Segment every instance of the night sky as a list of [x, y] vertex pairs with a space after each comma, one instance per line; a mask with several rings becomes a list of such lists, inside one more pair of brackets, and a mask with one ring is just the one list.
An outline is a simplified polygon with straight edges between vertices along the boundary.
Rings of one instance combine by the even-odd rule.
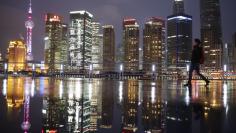
[[[172, 5], [173, 0], [32, 0], [33, 8], [33, 19], [35, 23], [35, 27], [33, 30], [33, 50], [34, 59], [38, 61], [43, 60], [43, 52], [44, 46], [43, 42], [44, 34], [44, 15], [49, 12], [57, 14], [63, 16], [65, 24], [69, 22], [69, 11], [74, 10], [87, 10], [95, 16], [95, 20], [99, 21], [103, 25], [108, 24], [112, 24], [115, 26], [116, 34], [116, 44], [121, 43], [122, 27], [122, 19], [125, 17], [133, 17], [137, 19], [141, 27], [143, 27], [144, 22], [149, 18], [153, 16], [161, 17], [166, 19], [167, 16], [172, 14]], [[28, 3], [28, 0], [0, 0], [0, 49], [4, 58], [6, 51], [7, 47], [10, 40], [18, 38], [22, 34], [25, 38], [26, 34], [26, 30], [24, 26], [24, 23], [26, 19], [26, 15]], [[223, 36], [223, 42], [232, 42], [232, 36], [236, 29], [236, 7], [236, 0], [221, 0], [221, 5]], [[199, 0], [185, 0], [185, 13], [193, 16], [193, 37], [200, 37], [200, 29]]]

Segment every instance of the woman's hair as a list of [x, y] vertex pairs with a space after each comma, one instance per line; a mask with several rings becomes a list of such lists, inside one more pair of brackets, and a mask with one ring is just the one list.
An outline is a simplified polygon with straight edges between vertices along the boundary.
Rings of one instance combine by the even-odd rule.
[[201, 43], [200, 39], [196, 38], [194, 40], [199, 46]]

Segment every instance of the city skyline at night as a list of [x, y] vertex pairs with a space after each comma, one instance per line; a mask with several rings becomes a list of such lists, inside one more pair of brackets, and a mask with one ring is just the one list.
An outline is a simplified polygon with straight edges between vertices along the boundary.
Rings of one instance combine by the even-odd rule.
[[[35, 1], [33, 0], [32, 3], [34, 6], [34, 11], [33, 20], [36, 26], [33, 30], [33, 34], [34, 36], [32, 46], [32, 51], [35, 55], [35, 60], [39, 61], [43, 60], [43, 50], [44, 46], [43, 42], [44, 30], [44, 25], [43, 16], [48, 12], [56, 13], [62, 16], [66, 23], [69, 23], [69, 11], [76, 10], [81, 10], [85, 9], [95, 15], [95, 20], [99, 21], [101, 25], [112, 24], [116, 29], [116, 45], [122, 44], [122, 19], [127, 16], [135, 17], [140, 26], [140, 30], [144, 28], [144, 24], [147, 19], [154, 16], [165, 18], [172, 13], [172, 6], [173, 2], [172, 0], [164, 1], [151, 1], [147, 2], [143, 1], [136, 2], [136, 6], [131, 6], [130, 3], [134, 2], [133, 0], [129, 1], [110, 1], [106, 0], [92, 3], [83, 1], [78, 2], [73, 0], [67, 3], [62, 1], [55, 2], [51, 1]], [[0, 42], [2, 57], [5, 57], [6, 53], [7, 43], [12, 39], [19, 38], [20, 34], [26, 39], [26, 32], [24, 28], [24, 22], [26, 17], [25, 12], [27, 11], [28, 1], [20, 2], [14, 0], [12, 1], [1, 1], [0, 7], [1, 13], [3, 20], [1, 25], [2, 27], [0, 32], [1, 38]], [[233, 27], [236, 20], [232, 13], [230, 13], [230, 9], [234, 10], [233, 6], [236, 1], [230, 0], [226, 2], [220, 1], [221, 3], [222, 20], [223, 38], [223, 43], [232, 43], [232, 36], [236, 29]], [[193, 17], [193, 37], [200, 37], [200, 18], [199, 1], [185, 1], [185, 12]], [[14, 21], [7, 22], [9, 19]], [[15, 16], [16, 13], [20, 15]], [[93, 7], [94, 4], [97, 7]], [[142, 31], [140, 34], [142, 35]]]

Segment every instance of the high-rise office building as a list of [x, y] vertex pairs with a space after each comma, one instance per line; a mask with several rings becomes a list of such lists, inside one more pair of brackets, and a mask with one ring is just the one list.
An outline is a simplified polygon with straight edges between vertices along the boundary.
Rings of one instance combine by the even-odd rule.
[[64, 65], [68, 65], [68, 43], [69, 45], [68, 38], [68, 24], [63, 23], [62, 26], [62, 39], [60, 45], [60, 50], [61, 48], [60, 54], [61, 52], [60, 57], [60, 62]]
[[26, 55], [27, 50], [26, 46], [22, 40], [16, 40], [14, 41], [10, 41], [8, 49], [7, 57], [8, 61], [8, 71], [20, 71], [25, 70], [26, 66]]
[[103, 70], [106, 71], [114, 71], [115, 69], [115, 34], [114, 27], [111, 25], [106, 25], [104, 26], [103, 27]]
[[102, 63], [103, 47], [102, 49], [103, 41], [103, 35], [101, 33], [101, 27], [100, 23], [96, 22], [93, 22], [92, 25], [92, 50], [91, 55], [92, 53], [92, 59], [93, 69], [97, 71], [100, 71], [102, 68]]
[[45, 55], [45, 63], [47, 66], [49, 71], [58, 70], [60, 69], [61, 65], [67, 63], [65, 62], [67, 58], [66, 56], [67, 36], [67, 25], [63, 24], [62, 24], [61, 20], [62, 21], [61, 17], [55, 14], [48, 13], [45, 17], [45, 51], [44, 49]]
[[161, 70], [161, 66], [163, 65], [165, 52], [165, 21], [162, 19], [153, 17], [145, 23], [145, 27], [143, 33], [143, 42], [144, 46], [143, 51], [143, 69], [146, 71], [152, 71], [152, 65], [155, 65], [158, 70]]
[[[170, 68], [170, 66], [177, 67], [183, 67], [189, 62], [191, 57], [192, 43], [192, 17], [184, 13], [182, 8], [184, 8], [183, 5], [183, 1], [177, 1], [178, 0], [174, 1], [174, 3], [175, 6], [177, 11], [179, 11], [172, 15], [167, 17], [167, 63]], [[175, 4], [179, 4], [179, 2], [181, 2], [182, 4], [181, 5], [183, 6], [179, 6], [175, 5]]]
[[139, 26], [136, 20], [137, 19], [130, 18], [128, 19], [124, 19], [123, 22], [123, 39], [124, 57], [124, 70], [129, 72], [136, 71], [139, 69]]
[[200, 10], [201, 30], [201, 38], [203, 45], [205, 53], [205, 58], [206, 56], [205, 62], [205, 66], [218, 69], [216, 68], [221, 68], [222, 66], [222, 56], [223, 50], [222, 37], [221, 20], [220, 5], [220, 1], [218, 0], [200, 0]]
[[92, 57], [91, 53], [92, 51], [92, 23], [93, 15], [90, 13], [86, 11], [71, 11], [70, 14], [70, 22], [69, 41], [69, 63], [71, 68], [76, 69], [80, 69], [84, 72], [87, 68], [88, 70], [90, 63], [91, 65]]

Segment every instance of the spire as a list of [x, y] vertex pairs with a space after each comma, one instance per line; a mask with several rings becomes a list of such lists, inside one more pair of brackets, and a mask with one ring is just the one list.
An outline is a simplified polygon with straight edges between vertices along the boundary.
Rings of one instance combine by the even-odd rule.
[[28, 13], [31, 14], [32, 14], [32, 4], [31, 0], [30, 0]]
[[184, 0], [174, 0], [173, 11], [174, 14], [179, 14], [184, 13]]

